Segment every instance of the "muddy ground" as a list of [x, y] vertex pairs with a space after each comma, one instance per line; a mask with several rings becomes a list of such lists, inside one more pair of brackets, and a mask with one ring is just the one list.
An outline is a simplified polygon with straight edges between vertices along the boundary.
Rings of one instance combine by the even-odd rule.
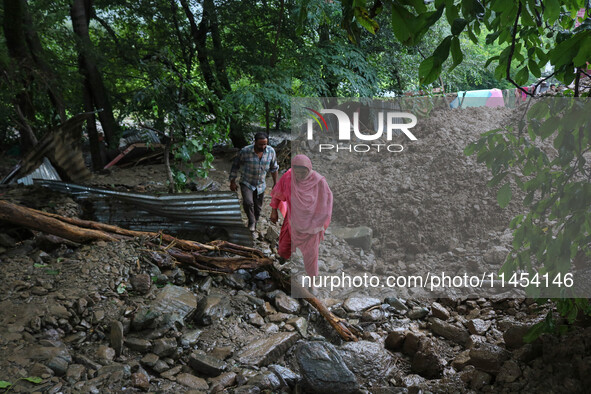
[[[333, 313], [364, 329], [360, 341], [345, 343], [311, 306], [282, 292], [264, 270], [223, 275], [181, 270], [173, 261], [159, 262], [141, 240], [79, 244], [59, 240], [3, 223], [0, 232], [0, 381], [11, 382], [11, 392], [226, 392], [230, 393], [321, 392], [395, 393], [440, 392], [585, 392], [590, 382], [591, 328], [576, 327], [563, 337], [545, 336], [530, 344], [523, 343], [523, 333], [547, 313], [548, 307], [526, 298], [497, 298], [452, 296], [428, 298], [405, 288], [399, 294], [378, 296], [320, 292], [320, 297]], [[511, 109], [474, 108], [442, 113], [421, 125], [419, 142], [408, 147], [415, 155], [397, 156], [379, 170], [365, 165], [382, 159], [369, 155], [347, 169], [357, 181], [351, 183], [342, 170], [325, 173], [335, 196], [334, 226], [371, 225], [374, 234], [370, 250], [352, 246], [329, 230], [320, 250], [321, 273], [339, 271], [408, 274], [419, 271], [426, 260], [431, 268], [463, 272], [469, 266], [490, 268], [501, 263], [512, 239], [506, 223], [520, 209], [517, 203], [502, 211], [496, 203], [496, 190], [487, 188], [488, 170], [461, 153], [466, 143], [476, 139], [484, 126], [491, 128], [514, 115]], [[95, 175], [90, 184], [153, 194], [167, 189], [162, 164], [148, 164]], [[36, 187], [13, 186], [0, 188], [1, 198], [67, 216], [80, 215], [80, 205], [73, 198]], [[255, 236], [255, 245], [275, 260], [277, 227], [262, 219]], [[228, 190], [229, 154], [216, 158], [209, 180], [198, 181], [201, 186], [214, 181], [221, 190]], [[368, 187], [389, 178], [390, 187]], [[373, 201], [395, 209], [381, 209], [367, 202]], [[263, 216], [269, 216], [268, 195]], [[297, 256], [290, 264], [302, 264]]]

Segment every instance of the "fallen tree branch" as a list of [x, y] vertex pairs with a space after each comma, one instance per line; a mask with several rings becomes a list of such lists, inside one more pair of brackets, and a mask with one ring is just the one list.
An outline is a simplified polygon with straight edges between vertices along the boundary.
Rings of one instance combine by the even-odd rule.
[[[0, 220], [6, 221], [24, 227], [60, 237], [66, 240], [81, 243], [95, 241], [105, 241], [109, 242], [139, 238], [149, 239], [145, 242], [174, 258], [184, 268], [210, 272], [225, 273], [230, 273], [240, 269], [255, 269], [264, 267], [268, 268], [272, 275], [288, 293], [291, 289], [291, 284], [288, 277], [272, 265], [272, 260], [256, 249], [234, 244], [226, 241], [214, 241], [209, 244], [204, 244], [193, 241], [179, 239], [163, 233], [144, 232], [123, 229], [116, 226], [91, 221], [65, 217], [14, 204], [4, 200], [0, 200]], [[320, 313], [345, 341], [358, 341], [361, 331], [346, 321], [332, 314], [321, 301], [304, 288], [298, 288], [298, 293]], [[233, 254], [241, 257], [215, 256], [202, 254], [220, 253]]]

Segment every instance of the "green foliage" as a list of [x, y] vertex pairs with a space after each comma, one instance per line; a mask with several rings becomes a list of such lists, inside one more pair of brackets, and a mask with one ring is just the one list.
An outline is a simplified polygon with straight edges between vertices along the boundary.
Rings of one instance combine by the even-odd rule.
[[[591, 147], [591, 125], [588, 115], [591, 108], [591, 100], [563, 98], [539, 101], [532, 105], [517, 126], [485, 133], [480, 139], [467, 147], [465, 151], [467, 155], [476, 154], [478, 162], [486, 163], [493, 176], [489, 184], [494, 186], [509, 176], [524, 195], [523, 204], [528, 212], [515, 217], [510, 224], [514, 237], [512, 250], [500, 271], [508, 274], [519, 271], [548, 276], [550, 283], [543, 286], [531, 285], [527, 290], [531, 297], [551, 297], [557, 299], [557, 309], [571, 323], [580, 311], [587, 313], [591, 311], [588, 302], [569, 298], [582, 296], [581, 292], [563, 285], [553, 283], [553, 278], [564, 277], [575, 268], [575, 261], [590, 257], [591, 231], [591, 184], [589, 180], [591, 173], [587, 160]], [[498, 192], [498, 203], [505, 207], [513, 196], [508, 181]], [[542, 323], [534, 330], [540, 332], [550, 328], [549, 323]], [[548, 150], [550, 142], [554, 152]]]
[[[439, 39], [437, 48], [422, 61], [418, 71], [421, 84], [429, 84], [435, 81], [444, 70], [443, 66], [448, 58], [451, 48], [453, 61], [451, 70], [463, 61], [461, 36], [466, 36], [475, 44], [479, 45], [479, 37], [484, 31], [488, 32], [486, 39], [486, 45], [497, 44], [503, 51], [490, 57], [488, 63], [495, 62], [495, 79], [506, 79], [518, 85], [526, 84], [532, 77], [538, 78], [542, 76], [542, 70], [548, 61], [553, 66], [556, 79], [567, 85], [575, 79], [574, 68], [584, 68], [591, 59], [591, 21], [586, 15], [580, 26], [574, 28], [575, 16], [578, 10], [586, 6], [582, 1], [572, 0], [554, 0], [544, 3], [543, 7], [531, 0], [521, 0], [517, 2], [497, 1], [482, 3], [477, 0], [465, 0], [458, 2], [447, 0], [437, 0], [427, 8], [421, 1], [404, 1], [392, 3], [390, 9], [392, 30], [399, 41], [405, 45], [414, 46], [420, 43], [423, 37], [431, 31], [439, 20], [446, 19], [450, 34]], [[345, 9], [343, 25], [351, 35], [354, 28], [353, 17], [349, 11], [351, 1], [341, 1]], [[364, 21], [360, 26], [364, 26], [368, 23]]]

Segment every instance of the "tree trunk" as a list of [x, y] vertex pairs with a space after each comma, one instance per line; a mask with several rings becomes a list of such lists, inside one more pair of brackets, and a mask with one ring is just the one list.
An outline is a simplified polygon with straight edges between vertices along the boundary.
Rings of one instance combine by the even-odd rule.
[[29, 13], [28, 12], [28, 7], [27, 0], [19, 0], [22, 2], [23, 10], [23, 18], [25, 34], [25, 38], [32, 58], [37, 67], [42, 73], [46, 79], [45, 84], [47, 87], [47, 92], [50, 100], [60, 119], [61, 123], [65, 123], [67, 119], [66, 114], [63, 97], [56, 81], [55, 75], [47, 64], [44, 59], [44, 52], [40, 40]]
[[29, 124], [35, 118], [35, 111], [30, 90], [30, 86], [32, 82], [31, 72], [33, 67], [33, 62], [28, 51], [24, 32], [23, 21], [23, 17], [24, 13], [23, 4], [20, 0], [4, 0], [4, 21], [3, 28], [7, 47], [10, 58], [14, 61], [22, 87], [16, 95], [14, 101], [15, 111], [18, 118], [21, 147], [24, 153], [28, 151], [38, 142]]
[[108, 146], [112, 147], [116, 144], [115, 137], [117, 129], [117, 125], [113, 113], [108, 94], [102, 80], [102, 77], [91, 51], [92, 45], [89, 34], [88, 29], [92, 6], [91, 0], [74, 0], [70, 9], [73, 29], [79, 40], [79, 65], [80, 71], [87, 81], [89, 86], [94, 108], [98, 110], [98, 114]]

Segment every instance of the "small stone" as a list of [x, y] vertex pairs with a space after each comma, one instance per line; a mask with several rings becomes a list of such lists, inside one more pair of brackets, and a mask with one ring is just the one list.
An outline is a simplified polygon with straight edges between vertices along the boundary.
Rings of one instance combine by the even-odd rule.
[[286, 324], [289, 324], [295, 327], [298, 331], [302, 337], [307, 337], [307, 333], [308, 323], [306, 319], [302, 317], [295, 317], [286, 321]]
[[372, 307], [376, 306], [381, 304], [381, 300], [376, 298], [362, 297], [351, 297], [344, 300], [343, 307], [349, 312], [361, 312]]
[[183, 347], [190, 347], [196, 344], [198, 339], [202, 332], [202, 330], [200, 329], [194, 329], [184, 333], [180, 340], [182, 348]]
[[395, 297], [389, 297], [385, 299], [385, 302], [391, 306], [397, 311], [402, 314], [406, 313], [409, 309], [402, 300], [399, 299]]
[[264, 325], [265, 323], [264, 319], [257, 313], [252, 313], [248, 315], [249, 321], [249, 322], [255, 326], [260, 327]]
[[133, 275], [129, 278], [134, 291], [138, 292], [140, 294], [147, 294], [152, 286], [152, 280], [149, 274], [143, 273], [144, 274]]
[[283, 293], [279, 293], [275, 298], [274, 302], [277, 309], [282, 312], [293, 314], [297, 314], [300, 309], [300, 305], [298, 301], [290, 297]]
[[425, 346], [421, 345], [421, 349], [415, 353], [412, 359], [411, 367], [411, 371], [429, 379], [432, 379], [440, 377], [443, 371], [444, 366], [444, 362], [435, 352], [432, 344], [430, 344]]
[[193, 370], [199, 373], [209, 376], [217, 376], [221, 374], [226, 368], [226, 363], [214, 357], [208, 355], [201, 351], [196, 351], [192, 353], [189, 359], [189, 364]]
[[429, 312], [427, 308], [415, 306], [406, 314], [409, 318], [414, 320], [421, 319], [427, 316]]
[[159, 357], [156, 355], [152, 353], [147, 353], [140, 361], [140, 363], [148, 367], [154, 367], [155, 364], [159, 361]]
[[507, 360], [502, 366], [498, 374], [497, 373], [496, 381], [502, 382], [511, 383], [521, 376], [521, 369], [517, 363], [512, 360]]
[[471, 334], [478, 335], [483, 335], [487, 332], [490, 327], [492, 323], [491, 321], [487, 321], [480, 319], [473, 319], [469, 321], [468, 320], [467, 327]]
[[470, 342], [469, 332], [465, 328], [454, 325], [450, 323], [445, 322], [440, 319], [434, 317], [429, 319], [431, 331], [436, 334], [455, 342], [465, 347]]
[[210, 354], [213, 357], [220, 360], [225, 360], [233, 355], [234, 350], [233, 347], [229, 346], [224, 346], [226, 347], [217, 347], [212, 350]]
[[388, 334], [385, 340], [385, 348], [393, 351], [397, 351], [401, 349], [406, 336], [404, 330], [396, 330], [388, 333]]
[[130, 378], [131, 384], [132, 386], [140, 389], [146, 391], [148, 391], [150, 386], [149, 377], [147, 374], [141, 372], [137, 372], [132, 374]]
[[145, 353], [149, 351], [152, 346], [152, 344], [149, 340], [138, 338], [127, 338], [125, 341], [125, 345], [130, 349], [141, 353]]
[[110, 342], [111, 346], [115, 351], [117, 356], [121, 355], [122, 350], [124, 341], [124, 332], [122, 323], [118, 321], [112, 321], [110, 325]]
[[66, 380], [71, 384], [73, 384], [81, 380], [82, 376], [85, 371], [85, 367], [83, 365], [79, 364], [70, 364], [66, 372]]
[[431, 312], [433, 316], [442, 320], [445, 321], [450, 318], [450, 314], [448, 310], [443, 306], [437, 302], [433, 302], [431, 305]]
[[98, 347], [97, 352], [97, 358], [103, 363], [107, 364], [113, 361], [114, 358], [116, 354], [115, 350], [113, 348], [103, 345], [102, 345]]
[[223, 391], [227, 387], [232, 386], [236, 384], [236, 378], [237, 374], [234, 372], [226, 372], [217, 377], [211, 379], [210, 383], [211, 385], [211, 393], [215, 393]]
[[188, 373], [182, 373], [176, 376], [176, 381], [181, 384], [191, 389], [198, 390], [208, 390], [209, 386], [205, 380]]
[[529, 325], [514, 323], [503, 332], [503, 336], [507, 349], [514, 350], [512, 349], [517, 349], [524, 345], [523, 337], [526, 335], [529, 330]]
[[419, 348], [419, 344], [421, 339], [424, 335], [416, 333], [411, 331], [407, 331], [405, 337], [404, 342], [402, 348], [402, 353], [412, 356], [417, 352]]
[[299, 334], [294, 332], [281, 332], [258, 340], [247, 345], [240, 353], [237, 359], [239, 362], [247, 365], [258, 366], [263, 366], [275, 361], [278, 358], [299, 339]]
[[476, 368], [485, 372], [494, 374], [498, 373], [505, 360], [509, 359], [510, 352], [498, 346], [486, 343], [479, 343], [470, 349], [470, 364], [475, 366]]
[[172, 355], [176, 353], [177, 343], [176, 338], [162, 338], [154, 341], [153, 346], [152, 352], [161, 357], [167, 357]]

